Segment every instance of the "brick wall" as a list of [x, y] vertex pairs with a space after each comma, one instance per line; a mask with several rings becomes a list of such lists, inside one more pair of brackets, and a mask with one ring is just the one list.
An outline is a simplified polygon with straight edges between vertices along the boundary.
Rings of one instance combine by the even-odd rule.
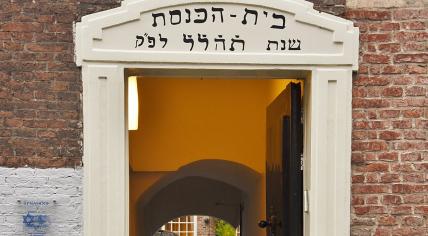
[[197, 232], [198, 236], [215, 236], [215, 227], [217, 219], [213, 217], [207, 216], [198, 216], [197, 219], [197, 226], [198, 224]]
[[[428, 156], [427, 131], [428, 127], [427, 70], [427, 1], [419, 0], [412, 1], [406, 0], [313, 0], [317, 9], [348, 18], [356, 22], [361, 30], [361, 68], [354, 81], [353, 98], [353, 138], [352, 235], [427, 235], [428, 217]], [[118, 6], [119, 0], [36, 0], [9, 1], [2, 0], [0, 7], [0, 166], [11, 167], [73, 167], [81, 165], [82, 149], [81, 86], [80, 71], [73, 62], [72, 22], [84, 15]], [[4, 222], [4, 218], [0, 217], [0, 222]]]
[[82, 88], [80, 76], [80, 70], [73, 62], [73, 49], [72, 22], [78, 20], [83, 15], [117, 6], [119, 0], [55, 0], [19, 1], [1, 0], [0, 5], [0, 142], [0, 166], [15, 167], [20, 167], [24, 166], [45, 168], [52, 167], [72, 167], [80, 165], [82, 154], [82, 133], [81, 94]]
[[[411, 8], [391, 8], [391, 1], [384, 1], [386, 8], [348, 8], [344, 17], [355, 21], [361, 32], [360, 69], [353, 82], [353, 98], [352, 191], [352, 235], [428, 235], [428, 174], [428, 146], [427, 137], [428, 123], [427, 70], [428, 56], [427, 49], [428, 33], [427, 29], [428, 9], [423, 7]], [[381, 1], [377, 1], [378, 6], [382, 7]]]

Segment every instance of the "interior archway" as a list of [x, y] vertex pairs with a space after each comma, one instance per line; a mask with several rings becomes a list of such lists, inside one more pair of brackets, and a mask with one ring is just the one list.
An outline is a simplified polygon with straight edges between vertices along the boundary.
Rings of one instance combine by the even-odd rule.
[[253, 216], [263, 214], [259, 208], [262, 194], [262, 179], [259, 173], [243, 165], [229, 161], [219, 160], [204, 160], [191, 163], [168, 175], [162, 178], [149, 188], [140, 198], [137, 205], [138, 216], [137, 233], [141, 236], [151, 236], [157, 229], [170, 220], [183, 215], [209, 215], [229, 221], [235, 228], [242, 222], [242, 231], [246, 231], [246, 235], [255, 235], [259, 234], [260, 229], [257, 228], [257, 217]]

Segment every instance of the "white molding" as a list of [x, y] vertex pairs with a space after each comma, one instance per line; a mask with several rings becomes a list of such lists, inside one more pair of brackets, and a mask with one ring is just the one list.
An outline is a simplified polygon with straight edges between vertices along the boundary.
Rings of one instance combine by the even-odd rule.
[[[250, 6], [273, 9], [293, 15], [295, 21], [311, 27], [319, 31], [331, 31], [333, 35], [330, 42], [331, 46], [320, 44], [319, 47], [331, 47], [340, 45], [340, 50], [329, 50], [329, 52], [318, 52], [314, 53], [306, 52], [299, 53], [295, 52], [283, 53], [253, 52], [244, 53], [188, 52], [173, 50], [151, 50], [145, 51], [128, 48], [123, 48], [115, 42], [108, 43], [102, 47], [97, 47], [103, 40], [103, 32], [108, 29], [122, 26], [140, 20], [142, 14], [169, 7], [196, 4], [207, 4], [207, 1], [196, 0], [192, 1], [184, 0], [137, 0], [124, 2], [121, 7], [83, 17], [82, 22], [76, 23], [76, 61], [79, 66], [84, 61], [144, 62], [191, 63], [250, 64], [308, 65], [346, 65], [358, 69], [359, 29], [353, 26], [353, 22], [331, 15], [318, 12], [312, 8], [313, 4], [300, 0], [271, 0], [267, 1], [249, 0], [211, 0], [208, 4], [232, 4], [238, 6]], [[321, 41], [316, 35], [310, 35], [308, 44], [315, 45]], [[120, 31], [117, 39], [121, 39], [132, 32]], [[149, 22], [143, 22], [139, 27], [148, 27]]]
[[305, 187], [309, 192], [309, 213], [305, 214], [305, 236], [341, 236], [350, 234], [350, 190], [351, 124], [351, 99], [352, 71], [358, 68], [359, 31], [350, 21], [315, 11], [312, 4], [302, 0], [213, 0], [208, 3], [225, 3], [239, 5], [249, 5], [289, 12], [297, 22], [302, 22], [312, 27], [332, 31], [331, 44], [343, 44], [342, 51], [338, 53], [274, 54], [265, 52], [234, 54], [230, 53], [218, 54], [213, 53], [165, 52], [148, 52], [141, 51], [130, 53], [112, 45], [106, 51], [94, 47], [94, 42], [102, 42], [104, 31], [112, 28], [126, 26], [128, 22], [140, 21], [141, 13], [166, 7], [191, 4], [207, 4], [207, 1], [169, 0], [129, 0], [122, 3], [121, 7], [83, 17], [81, 22], [76, 25], [75, 33], [76, 63], [82, 67], [83, 93], [84, 149], [84, 236], [129, 236], [129, 185], [128, 136], [126, 125], [124, 68], [179, 69], [259, 70], [274, 76], [279, 72], [290, 77], [303, 77], [311, 73], [311, 77], [306, 78], [304, 99], [305, 107]]
[[125, 110], [123, 68], [117, 65], [84, 65], [82, 71], [83, 87], [84, 155], [83, 161], [84, 165], [84, 235], [104, 235], [109, 236], [128, 235], [128, 221], [129, 215], [128, 211], [129, 191], [128, 183], [129, 165], [126, 145]]
[[310, 101], [311, 105], [310, 134], [310, 167], [306, 184], [309, 191], [309, 203], [310, 207], [309, 218], [309, 235], [324, 236], [335, 236], [350, 235], [351, 173], [351, 146], [352, 108], [351, 104], [352, 96], [352, 71], [349, 69], [319, 69], [313, 71], [313, 76], [311, 82], [311, 96]]

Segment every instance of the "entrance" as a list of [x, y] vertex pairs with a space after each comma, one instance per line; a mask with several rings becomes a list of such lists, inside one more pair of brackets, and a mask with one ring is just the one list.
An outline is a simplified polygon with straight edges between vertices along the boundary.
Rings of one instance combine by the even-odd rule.
[[[84, 235], [103, 235], [114, 236], [130, 234], [130, 197], [129, 160], [131, 152], [126, 109], [126, 82], [129, 76], [140, 76], [141, 72], [158, 74], [163, 72], [179, 76], [185, 70], [198, 71], [204, 75], [224, 76], [223, 72], [227, 72], [229, 76], [247, 76], [261, 78], [295, 78], [304, 79], [303, 122], [303, 191], [298, 190], [298, 199], [305, 199], [303, 206], [303, 235], [308, 236], [336, 236], [349, 235], [350, 221], [351, 92], [352, 72], [358, 68], [358, 29], [349, 21], [315, 11], [312, 4], [302, 0], [271, 0], [267, 1], [249, 0], [215, 0], [208, 2], [181, 0], [162, 1], [152, 0], [125, 0], [119, 8], [83, 17], [82, 22], [76, 23], [76, 63], [82, 67], [83, 93], [84, 151]], [[164, 171], [177, 171], [192, 160], [181, 163], [164, 161]], [[286, 214], [277, 214], [280, 210], [273, 210], [270, 216], [263, 215], [267, 226], [273, 227], [275, 222], [272, 216], [288, 218]], [[257, 171], [257, 164], [250, 162], [243, 166]], [[149, 168], [151, 163], [143, 163], [142, 168]], [[291, 151], [290, 145], [290, 157], [299, 152]], [[251, 234], [243, 228], [243, 235]]]
[[[266, 180], [266, 152], [274, 152], [281, 155], [283, 148], [275, 143], [282, 140], [267, 139], [268, 125], [276, 124], [269, 129], [283, 129], [276, 121], [281, 119], [290, 107], [291, 97], [286, 97], [291, 87], [299, 89], [298, 94], [293, 94], [299, 101], [297, 105], [300, 111], [300, 86], [304, 81], [285, 79], [279, 74], [275, 76], [259, 72], [257, 76], [229, 71], [214, 71], [190, 70], [172, 73], [166, 70], [155, 72], [134, 69], [127, 72], [138, 76], [138, 84], [140, 111], [138, 130], [130, 132], [129, 138], [131, 198], [130, 207], [131, 235], [145, 235], [150, 236], [166, 222], [178, 217], [188, 215], [210, 215], [227, 221], [235, 227], [241, 226], [240, 235], [264, 235], [265, 230], [258, 227], [258, 221], [266, 218], [265, 182], [282, 183], [272, 179]], [[267, 112], [267, 107], [276, 107], [282, 107], [273, 112]], [[300, 165], [302, 151], [301, 149], [297, 158]], [[300, 208], [300, 216], [303, 223], [303, 210]], [[268, 120], [269, 115], [275, 121]], [[276, 198], [283, 198], [283, 193]], [[302, 181], [299, 189], [303, 189]], [[293, 145], [298, 140], [294, 138]], [[299, 126], [301, 121], [299, 112]]]

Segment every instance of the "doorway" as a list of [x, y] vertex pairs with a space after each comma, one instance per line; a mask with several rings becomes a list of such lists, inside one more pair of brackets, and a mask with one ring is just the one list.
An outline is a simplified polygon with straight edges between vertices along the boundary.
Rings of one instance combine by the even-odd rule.
[[[214, 0], [206, 2], [183, 0], [164, 1], [152, 0], [125, 0], [120, 7], [83, 17], [75, 26], [75, 38], [76, 64], [82, 67], [83, 95], [84, 165], [84, 235], [106, 235], [110, 236], [129, 235], [129, 153], [125, 90], [125, 82], [130, 69], [156, 73], [174, 70], [174, 75], [183, 70], [201, 70], [206, 75], [228, 71], [240, 75], [259, 76], [266, 78], [280, 74], [282, 78], [305, 78], [304, 105], [304, 186], [308, 203], [304, 216], [305, 229], [304, 234], [314, 236], [341, 236], [350, 234], [351, 174], [352, 72], [358, 69], [359, 30], [350, 21], [313, 10], [313, 4], [307, 1], [269, 0], [265, 1], [251, 0]], [[181, 25], [177, 22], [180, 12], [191, 16], [190, 20], [182, 18]], [[229, 44], [227, 48], [216, 48], [215, 40]], [[236, 51], [232, 46], [239, 43], [243, 45]], [[206, 48], [207, 40], [212, 42]], [[128, 75], [142, 75], [137, 72]]]
[[[283, 92], [289, 83], [303, 83], [303, 76], [300, 80], [286, 79], [292, 77], [289, 73], [287, 77], [277, 72], [259, 71], [255, 73], [231, 71], [197, 71], [193, 70], [174, 72], [166, 70], [162, 71], [138, 70], [128, 70], [125, 77], [138, 74], [138, 84], [140, 107], [139, 129], [129, 133], [129, 147], [131, 172], [130, 177], [130, 209], [131, 235], [153, 235], [151, 230], [139, 234], [138, 226], [145, 225], [137, 215], [142, 212], [151, 215], [160, 215], [165, 214], [171, 217], [193, 214], [215, 215], [233, 222], [236, 228], [237, 216], [243, 206], [244, 223], [241, 229], [242, 235], [263, 235], [266, 230], [258, 228], [258, 221], [266, 219], [266, 155], [269, 144], [267, 138], [267, 109]], [[154, 197], [146, 193], [154, 186], [165, 192], [170, 188], [181, 191], [178, 196], [187, 196], [195, 206], [188, 206], [184, 209], [184, 202], [174, 202], [171, 198], [166, 202], [158, 201], [158, 206], [169, 205], [168, 210], [177, 212], [161, 212], [161, 207], [156, 207], [156, 214], [149, 208], [157, 204], [146, 204]], [[242, 178], [241, 183], [233, 185], [238, 189], [238, 197], [229, 197], [231, 203], [220, 197], [211, 199], [199, 192], [209, 192], [209, 188], [201, 191], [202, 186], [217, 186], [217, 192], [230, 192], [225, 185], [230, 185], [228, 178]], [[182, 171], [189, 171], [188, 165], [197, 166], [202, 170], [192, 170], [198, 172], [213, 173], [206, 179], [187, 179], [169, 183], [161, 188], [158, 183], [175, 175], [188, 176]], [[236, 217], [231, 220], [227, 215], [216, 215], [219, 207]], [[237, 175], [237, 169], [246, 167], [250, 171], [241, 177]], [[217, 162], [222, 162], [227, 167], [216, 169]], [[192, 163], [202, 163], [209, 161], [209, 165], [192, 165]], [[170, 218], [162, 218], [157, 224], [166, 222]], [[150, 230], [157, 229], [161, 226], [154, 224]], [[177, 187], [180, 183], [188, 189]], [[219, 203], [224, 203], [230, 207], [224, 207]], [[161, 194], [154, 199], [162, 199]], [[216, 195], [212, 193], [207, 195], [212, 197]], [[245, 190], [239, 189], [247, 185]], [[233, 169], [227, 172], [228, 167]], [[200, 210], [194, 207], [199, 205]], [[187, 195], [189, 191], [194, 193]]]

